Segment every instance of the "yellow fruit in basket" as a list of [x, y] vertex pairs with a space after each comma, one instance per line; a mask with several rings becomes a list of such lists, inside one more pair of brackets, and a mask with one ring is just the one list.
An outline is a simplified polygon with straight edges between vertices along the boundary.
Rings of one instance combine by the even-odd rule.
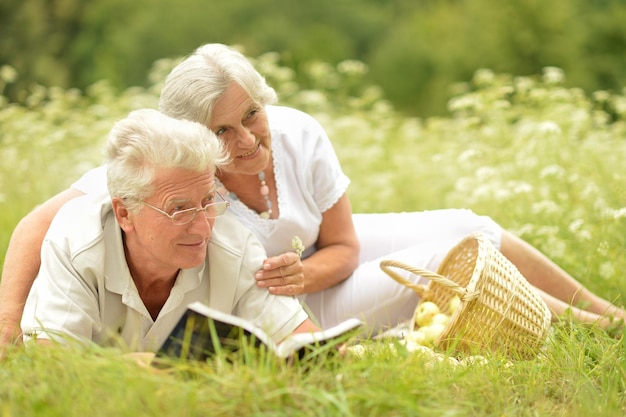
[[435, 315], [440, 313], [440, 309], [435, 303], [428, 301], [424, 301], [419, 304], [416, 308], [414, 314], [413, 320], [419, 327], [426, 326], [430, 323], [432, 319]]
[[430, 348], [425, 346], [415, 346], [415, 348], [411, 351], [415, 354], [419, 354], [422, 358], [430, 361], [435, 360], [439, 360], [440, 356], [440, 354], [434, 351]]
[[366, 347], [360, 344], [355, 344], [357, 345], [348, 346], [347, 348], [347, 352], [349, 356], [351, 356], [356, 357], [360, 359], [364, 358], [367, 350]]
[[421, 327], [417, 331], [423, 333], [424, 337], [422, 344], [427, 346], [432, 345], [437, 338], [445, 329], [445, 325], [440, 323], [436, 323]]
[[474, 356], [469, 356], [460, 361], [460, 364], [465, 366], [480, 365], [484, 365], [488, 364], [488, 362], [486, 358], [480, 355], [472, 355]]
[[432, 317], [430, 324], [436, 324], [438, 323], [446, 325], [448, 322], [450, 318], [450, 316], [446, 314], [442, 313], [439, 313]]
[[456, 312], [460, 305], [461, 301], [459, 296], [456, 295], [452, 297], [449, 303], [449, 311], [450, 315], [452, 315]]
[[409, 340], [403, 339], [399, 341], [399, 343], [404, 346], [407, 351], [412, 353], [413, 352], [422, 347], [424, 347], [415, 342]]
[[405, 340], [408, 342], [415, 343], [419, 345], [423, 345], [425, 337], [425, 333], [418, 331], [410, 331], [412, 332], [408, 332], [404, 337], [404, 341]]

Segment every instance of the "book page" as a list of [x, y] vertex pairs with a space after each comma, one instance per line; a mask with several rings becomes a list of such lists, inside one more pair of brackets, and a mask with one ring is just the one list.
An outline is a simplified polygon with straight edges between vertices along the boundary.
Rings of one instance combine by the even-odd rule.
[[339, 338], [347, 333], [355, 331], [363, 325], [362, 321], [355, 318], [349, 319], [331, 328], [316, 332], [304, 333], [298, 333], [290, 335], [278, 345], [277, 350], [280, 357], [289, 357], [306, 346], [313, 346], [317, 344], [323, 344], [333, 340]]

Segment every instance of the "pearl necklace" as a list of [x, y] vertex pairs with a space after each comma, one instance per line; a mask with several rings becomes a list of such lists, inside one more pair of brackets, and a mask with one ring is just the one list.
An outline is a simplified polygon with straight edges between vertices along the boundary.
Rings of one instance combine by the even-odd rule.
[[[258, 177], [261, 183], [260, 189], [260, 193], [263, 197], [267, 206], [267, 210], [259, 213], [259, 216], [263, 219], [270, 219], [272, 212], [272, 203], [269, 197], [269, 187], [265, 180], [265, 172], [261, 170], [258, 174]], [[237, 195], [233, 192], [228, 190], [222, 185], [218, 191], [229, 195], [232, 200], [235, 201], [239, 199]]]
[[266, 219], [270, 218], [272, 213], [272, 204], [269, 197], [269, 187], [266, 183], [265, 178], [265, 172], [261, 170], [258, 174], [258, 177], [261, 183], [260, 193], [264, 198], [267, 206], [267, 210], [260, 213], [259, 214], [261, 218]]

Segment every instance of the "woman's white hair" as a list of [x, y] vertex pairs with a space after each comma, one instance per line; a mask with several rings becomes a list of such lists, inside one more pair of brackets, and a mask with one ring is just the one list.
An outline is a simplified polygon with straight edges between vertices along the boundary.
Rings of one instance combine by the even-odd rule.
[[162, 168], [180, 168], [200, 173], [210, 169], [214, 170], [227, 163], [228, 159], [223, 145], [209, 129], [199, 123], [171, 118], [156, 110], [150, 109], [132, 111], [127, 117], [117, 122], [109, 133], [105, 150], [107, 167], [107, 185], [111, 196], [126, 199], [129, 210], [136, 211], [139, 204], [133, 201], [147, 198], [154, 192], [153, 185], [155, 170]]
[[214, 103], [223, 96], [230, 83], [234, 82], [241, 86], [254, 101], [263, 106], [277, 102], [276, 90], [268, 86], [263, 76], [256, 70], [248, 59], [237, 50], [222, 44], [207, 44], [200, 47], [172, 70], [166, 78], [164, 86], [161, 92], [159, 107], [162, 112], [174, 118], [191, 120], [209, 126]]

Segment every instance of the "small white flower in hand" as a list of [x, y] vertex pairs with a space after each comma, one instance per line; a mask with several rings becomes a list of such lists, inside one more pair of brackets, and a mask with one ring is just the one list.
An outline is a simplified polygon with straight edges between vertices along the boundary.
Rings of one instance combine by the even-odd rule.
[[305, 249], [305, 245], [304, 247], [302, 240], [297, 236], [293, 236], [295, 237], [292, 240], [292, 247], [298, 255], [299, 256], [301, 256]]

